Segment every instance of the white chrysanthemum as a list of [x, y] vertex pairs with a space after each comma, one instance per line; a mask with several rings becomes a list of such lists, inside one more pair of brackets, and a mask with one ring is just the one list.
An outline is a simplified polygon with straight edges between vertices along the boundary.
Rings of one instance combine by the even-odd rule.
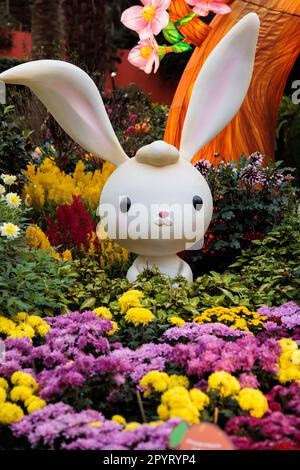
[[0, 226], [0, 230], [1, 236], [5, 237], [9, 239], [14, 239], [18, 237], [19, 235], [20, 229], [17, 225], [10, 223], [4, 223]]
[[11, 185], [15, 183], [17, 179], [17, 177], [13, 175], [5, 174], [1, 174], [1, 178], [4, 183], [4, 184], [9, 185]]
[[5, 197], [6, 203], [7, 203], [9, 207], [15, 208], [19, 207], [21, 203], [21, 199], [18, 195], [17, 193], [8, 193]]
[[5, 194], [6, 191], [4, 186], [0, 184], [0, 196], [4, 194]]

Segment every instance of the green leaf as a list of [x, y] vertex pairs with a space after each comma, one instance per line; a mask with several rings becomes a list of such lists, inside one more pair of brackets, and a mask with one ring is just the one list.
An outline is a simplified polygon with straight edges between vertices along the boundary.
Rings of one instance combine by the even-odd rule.
[[192, 49], [190, 45], [184, 42], [180, 42], [178, 43], [173, 45], [173, 52], [178, 53], [186, 52]]
[[90, 309], [95, 307], [96, 301], [97, 300], [93, 297], [92, 297], [88, 299], [80, 306], [80, 310]]
[[181, 26], [187, 24], [198, 15], [194, 14], [196, 13], [192, 13], [182, 18], [175, 23], [176, 26]]
[[183, 40], [184, 39], [176, 27], [173, 22], [170, 21], [168, 25], [163, 29], [163, 34], [165, 38], [169, 43], [174, 44], [179, 42]]
[[169, 437], [169, 441], [170, 445], [171, 448], [175, 448], [179, 446], [181, 443], [185, 435], [188, 430], [188, 425], [184, 422], [182, 422], [173, 430]]

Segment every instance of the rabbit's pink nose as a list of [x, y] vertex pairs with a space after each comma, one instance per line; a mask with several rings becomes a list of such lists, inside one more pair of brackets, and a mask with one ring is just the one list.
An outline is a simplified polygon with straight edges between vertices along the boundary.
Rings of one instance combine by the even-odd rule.
[[169, 212], [165, 211], [160, 211], [159, 213], [159, 217], [163, 219], [168, 217], [169, 216]]

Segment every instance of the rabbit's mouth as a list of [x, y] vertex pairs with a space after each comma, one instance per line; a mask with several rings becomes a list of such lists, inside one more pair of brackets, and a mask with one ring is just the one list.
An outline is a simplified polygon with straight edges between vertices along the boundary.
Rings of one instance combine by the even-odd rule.
[[164, 218], [159, 217], [154, 220], [154, 224], [160, 227], [165, 226], [169, 226], [167, 227], [173, 226], [174, 222], [173, 221], [170, 217]]

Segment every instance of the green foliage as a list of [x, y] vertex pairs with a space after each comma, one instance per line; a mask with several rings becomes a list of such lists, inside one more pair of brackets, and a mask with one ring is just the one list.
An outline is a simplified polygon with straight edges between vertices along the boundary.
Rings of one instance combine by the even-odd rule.
[[173, 45], [173, 52], [178, 53], [186, 52], [191, 50], [192, 49], [191, 46], [183, 41]]
[[181, 26], [187, 24], [198, 15], [194, 14], [196, 13], [193, 13], [189, 14], [182, 18], [176, 22], [176, 26]]
[[16, 123], [13, 112], [14, 108], [13, 106], [4, 106], [0, 105], [0, 173], [19, 174], [21, 170], [26, 168], [27, 164], [31, 159], [30, 154], [32, 147], [30, 141], [31, 131], [27, 130], [21, 130], [19, 126]]
[[262, 241], [255, 241], [256, 248], [254, 252], [248, 251], [243, 252], [236, 262], [230, 267], [231, 271], [239, 274], [244, 284], [251, 293], [251, 301], [253, 305], [279, 305], [288, 300], [300, 301], [300, 218], [295, 216], [285, 221], [285, 223], [277, 227]]
[[34, 313], [42, 316], [55, 313], [59, 313], [66, 303], [66, 299], [64, 293], [72, 284], [72, 279], [69, 275], [69, 267], [68, 263], [57, 262], [54, 258], [42, 250], [28, 249], [20, 243], [11, 244], [8, 252], [1, 243], [0, 250], [0, 288], [1, 292], [0, 303], [1, 312], [5, 315], [12, 316], [20, 311], [25, 311], [29, 313]]
[[163, 29], [163, 34], [165, 38], [169, 43], [174, 44], [184, 39], [182, 35], [181, 35], [179, 31], [174, 24], [170, 21], [167, 26]]
[[[300, 220], [299, 216], [294, 215], [285, 220], [281, 225], [277, 227], [262, 241], [255, 242], [256, 249], [243, 251], [242, 254], [230, 268], [222, 274], [214, 272], [201, 276], [192, 283], [188, 283], [184, 278], [178, 278], [173, 281], [163, 276], [156, 270], [144, 271], [133, 284], [122, 278], [110, 279], [103, 271], [99, 271], [95, 263], [90, 260], [89, 265], [74, 266], [76, 282], [67, 295], [70, 310], [84, 309], [92, 309], [99, 306], [108, 306], [114, 313], [118, 314], [119, 310], [117, 299], [126, 291], [133, 288], [144, 292], [143, 304], [155, 314], [157, 320], [146, 333], [152, 341], [167, 327], [169, 316], [178, 315], [188, 321], [194, 316], [208, 308], [218, 306], [230, 307], [243, 305], [255, 310], [263, 305], [275, 306], [291, 300], [300, 302]], [[141, 340], [140, 332], [138, 337], [131, 339], [135, 342]]]
[[156, 140], [160, 140], [163, 138], [169, 107], [152, 103], [147, 96], [132, 86], [127, 88], [114, 90], [111, 96], [105, 98], [105, 105], [114, 129], [126, 153], [132, 158], [138, 149]]
[[280, 105], [277, 129], [277, 136], [279, 140], [279, 148], [278, 153], [280, 159], [284, 160], [285, 164], [292, 166], [296, 168], [297, 183], [300, 184], [300, 164], [299, 160], [300, 146], [300, 105], [294, 104], [288, 96], [284, 96]]
[[[214, 211], [212, 221], [206, 234], [204, 250], [200, 252], [190, 252], [186, 255], [194, 265], [196, 274], [202, 274], [206, 271], [211, 269], [219, 271], [227, 267], [243, 249], [251, 248], [254, 240], [262, 238], [279, 223], [284, 215], [294, 209], [297, 191], [293, 184], [292, 168], [281, 168], [282, 162], [273, 163], [258, 153], [253, 153], [248, 159], [244, 156], [237, 162], [220, 163], [214, 166], [205, 160], [197, 162], [196, 167], [208, 181], [214, 199]], [[202, 271], [197, 271], [197, 266], [201, 266]]]

